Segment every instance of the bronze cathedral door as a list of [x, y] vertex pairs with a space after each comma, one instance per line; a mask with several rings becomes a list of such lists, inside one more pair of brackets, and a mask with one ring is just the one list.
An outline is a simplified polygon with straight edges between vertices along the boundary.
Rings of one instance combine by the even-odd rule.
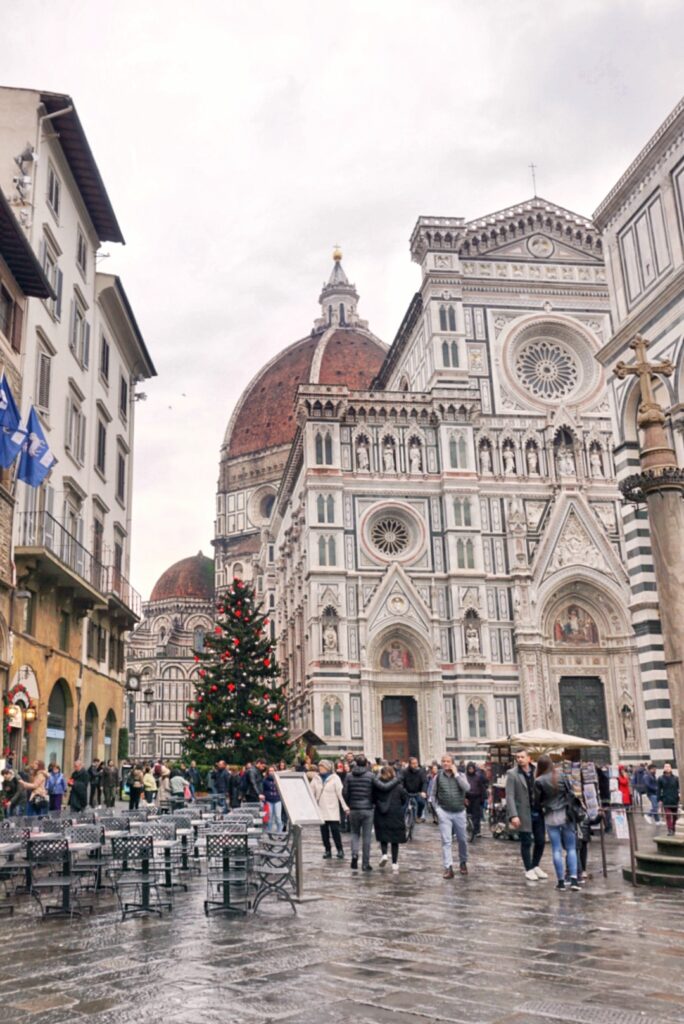
[[[596, 677], [561, 677], [559, 684], [559, 692], [563, 731], [570, 734], [604, 741], [608, 740], [608, 732], [604, 688], [600, 679]], [[609, 757], [608, 748], [589, 748], [592, 760], [605, 761]], [[583, 749], [582, 755], [585, 759], [588, 755], [588, 751]]]

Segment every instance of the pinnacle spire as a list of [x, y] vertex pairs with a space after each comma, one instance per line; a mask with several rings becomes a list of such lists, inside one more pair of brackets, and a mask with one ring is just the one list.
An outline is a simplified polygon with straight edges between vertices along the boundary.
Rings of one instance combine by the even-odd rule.
[[323, 329], [334, 326], [345, 327], [364, 324], [358, 317], [356, 308], [359, 297], [354, 284], [350, 283], [342, 265], [342, 252], [339, 246], [335, 246], [333, 253], [333, 266], [328, 281], [323, 286], [319, 299], [321, 307], [321, 315], [315, 322], [315, 329]]

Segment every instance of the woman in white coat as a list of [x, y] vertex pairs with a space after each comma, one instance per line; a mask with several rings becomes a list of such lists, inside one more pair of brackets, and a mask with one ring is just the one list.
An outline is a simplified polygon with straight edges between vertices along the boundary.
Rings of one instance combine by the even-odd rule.
[[325, 851], [322, 859], [330, 859], [332, 855], [330, 838], [331, 834], [336, 848], [338, 859], [344, 859], [344, 852], [341, 837], [339, 808], [348, 813], [349, 809], [344, 799], [341, 780], [333, 770], [333, 766], [330, 761], [322, 760], [319, 765], [319, 774], [313, 776], [310, 782], [312, 791], [318, 803], [324, 822], [321, 826], [321, 835]]

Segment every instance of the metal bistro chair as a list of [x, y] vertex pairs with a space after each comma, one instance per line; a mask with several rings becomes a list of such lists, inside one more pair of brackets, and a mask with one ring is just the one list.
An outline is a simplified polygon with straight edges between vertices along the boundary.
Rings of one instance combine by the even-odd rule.
[[217, 912], [245, 914], [249, 911], [249, 884], [250, 880], [248, 842], [246, 833], [211, 832], [206, 835], [207, 882], [207, 897], [204, 903], [205, 916]]
[[97, 890], [102, 889], [102, 853], [104, 841], [104, 830], [100, 822], [96, 824], [82, 824], [72, 825], [67, 831], [66, 836], [71, 844], [91, 844], [96, 847], [93, 851], [85, 851], [88, 856], [82, 857], [79, 850], [72, 859], [72, 873], [80, 878], [87, 888]]
[[26, 831], [12, 828], [0, 828], [0, 884], [4, 892], [6, 902], [0, 904], [0, 913], [12, 916], [14, 911], [14, 904], [10, 902], [20, 890], [27, 891], [25, 886], [17, 885], [18, 880], [23, 880], [27, 872], [27, 863], [22, 857], [27, 837]]
[[263, 837], [253, 858], [254, 870], [257, 881], [257, 887], [251, 910], [256, 913], [261, 903], [266, 899], [273, 896], [277, 899], [286, 901], [296, 915], [297, 909], [289, 889], [296, 889], [294, 876], [296, 856], [296, 849], [294, 841], [294, 834], [289, 832], [284, 842], [280, 837], [276, 838], [267, 835]]
[[180, 865], [182, 871], [194, 871], [201, 874], [201, 868], [195, 841], [195, 834], [191, 817], [186, 813], [175, 812], [170, 816], [175, 824], [181, 840]]
[[171, 900], [163, 897], [159, 870], [154, 861], [154, 839], [152, 835], [126, 835], [112, 837], [112, 866], [108, 869], [122, 914], [122, 921], [128, 917], [152, 914], [162, 915], [164, 909], [171, 909]]
[[144, 823], [136, 830], [139, 835], [151, 835], [155, 841], [155, 864], [163, 873], [163, 885], [168, 890], [179, 888], [187, 891], [187, 884], [180, 879], [182, 847], [176, 836], [177, 823], [166, 814], [163, 819]]
[[[27, 841], [27, 856], [30, 868], [30, 893], [37, 901], [40, 907], [42, 916], [59, 915], [72, 917], [81, 914], [81, 909], [75, 905], [79, 902], [80, 878], [71, 871], [71, 856], [67, 840], [63, 838]], [[45, 898], [54, 893], [59, 893], [60, 898], [58, 903], [48, 903]], [[47, 874], [41, 874], [41, 869], [47, 869]], [[88, 908], [92, 912], [92, 903]]]

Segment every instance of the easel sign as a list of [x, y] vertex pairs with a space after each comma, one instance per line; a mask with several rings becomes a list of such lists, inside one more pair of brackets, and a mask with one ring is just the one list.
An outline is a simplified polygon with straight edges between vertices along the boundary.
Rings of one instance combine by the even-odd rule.
[[276, 772], [276, 782], [279, 794], [286, 810], [288, 818], [293, 825], [303, 825], [322, 824], [324, 820], [305, 773], [290, 771]]

